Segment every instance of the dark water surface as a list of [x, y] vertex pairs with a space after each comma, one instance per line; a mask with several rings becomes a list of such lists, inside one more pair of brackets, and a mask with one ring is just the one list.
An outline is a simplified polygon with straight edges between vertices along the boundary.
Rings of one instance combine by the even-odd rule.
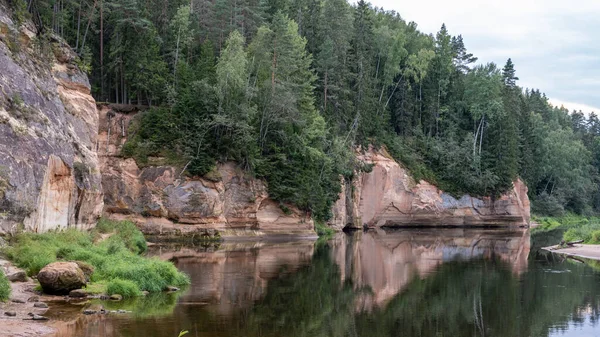
[[[231, 243], [205, 247], [161, 247], [153, 249], [152, 254], [171, 260], [191, 277], [192, 285], [179, 295], [161, 294], [123, 303], [99, 303], [110, 309], [124, 308], [134, 313], [80, 318], [59, 323], [60, 337], [73, 336], [144, 336], [177, 337], [181, 330], [189, 330], [189, 336], [217, 337], [296, 336], [424, 336], [600, 336], [600, 272], [595, 270], [593, 263], [582, 263], [539, 252], [531, 248], [529, 231], [489, 230], [436, 229], [432, 230], [404, 230], [341, 234], [327, 242]], [[63, 312], [49, 312], [59, 320]]]

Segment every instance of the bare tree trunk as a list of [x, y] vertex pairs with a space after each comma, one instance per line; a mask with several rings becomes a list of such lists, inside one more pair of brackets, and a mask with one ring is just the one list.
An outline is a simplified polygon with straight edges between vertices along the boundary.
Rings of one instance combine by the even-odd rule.
[[81, 16], [81, 12], [82, 2], [84, 1], [80, 1], [79, 6], [77, 24], [77, 30], [76, 43], [75, 50], [78, 50], [79, 44], [80, 30]]
[[104, 76], [103, 55], [103, 2], [104, 1], [100, 0], [100, 60], [101, 80], [100, 78], [101, 84], [101, 96], [103, 100], [104, 98]]
[[92, 18], [94, 10], [95, 10], [97, 4], [97, 0], [95, 0], [92, 8], [90, 12], [88, 17], [88, 21], [82, 42], [81, 48], [79, 52], [80, 54], [83, 52], [86, 40], [87, 34], [88, 33]]
[[179, 53], [179, 47], [181, 31], [181, 27], [180, 26], [178, 32], [177, 36], [176, 49], [174, 65], [174, 81], [176, 84], [176, 73], [178, 61]]
[[326, 71], [324, 75], [324, 111], [326, 110], [327, 106], [327, 102], [328, 78], [328, 71]]

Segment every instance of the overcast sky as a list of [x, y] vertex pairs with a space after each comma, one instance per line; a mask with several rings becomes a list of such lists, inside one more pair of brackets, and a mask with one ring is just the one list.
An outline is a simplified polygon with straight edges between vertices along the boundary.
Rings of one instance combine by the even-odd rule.
[[538, 88], [548, 96], [555, 105], [563, 105], [571, 110], [576, 109], [588, 113], [592, 111], [600, 113], [600, 39], [600, 0], [460, 0], [370, 0], [374, 6], [397, 11], [407, 22], [415, 21], [422, 32], [435, 34], [444, 22], [451, 35], [462, 34], [467, 50], [479, 58], [479, 62], [496, 62], [501, 68], [509, 57], [513, 59], [521, 87]]

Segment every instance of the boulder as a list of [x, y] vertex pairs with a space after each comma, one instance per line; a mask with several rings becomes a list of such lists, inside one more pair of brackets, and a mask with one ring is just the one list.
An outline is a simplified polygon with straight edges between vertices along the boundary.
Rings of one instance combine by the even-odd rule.
[[43, 268], [38, 274], [38, 280], [45, 293], [56, 295], [68, 295], [73, 290], [82, 288], [86, 283], [86, 278], [84, 273], [76, 263], [72, 262], [54, 262]]
[[9, 317], [14, 317], [16, 316], [16, 312], [14, 311], [6, 311], [4, 314]]
[[11, 274], [6, 275], [8, 280], [11, 282], [26, 282], [27, 280], [27, 276], [25, 272], [23, 271], [18, 271]]
[[46, 303], [42, 302], [37, 302], [32, 305], [36, 308], [48, 308], [48, 305]]
[[88, 296], [88, 292], [82, 289], [76, 289], [69, 292], [69, 297], [74, 298], [84, 298]]
[[77, 264], [77, 265], [83, 272], [86, 278], [86, 282], [89, 282], [92, 274], [93, 274], [95, 268], [91, 265], [85, 262], [79, 261], [72, 261]]
[[122, 295], [118, 294], [114, 294], [109, 297], [111, 299], [109, 300], [117, 301], [121, 301], [123, 299]]

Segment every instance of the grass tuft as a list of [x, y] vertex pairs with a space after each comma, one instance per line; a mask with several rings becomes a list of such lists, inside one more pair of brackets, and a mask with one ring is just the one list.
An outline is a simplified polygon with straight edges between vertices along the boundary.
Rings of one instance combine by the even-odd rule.
[[4, 302], [4, 301], [8, 300], [9, 296], [10, 296], [11, 290], [10, 284], [3, 271], [0, 270], [0, 301]]
[[[89, 233], [82, 232], [72, 229], [60, 232], [51, 232], [42, 234], [24, 233], [17, 235], [5, 252], [18, 266], [25, 269], [30, 276], [36, 275], [43, 267], [52, 262], [59, 261], [82, 261], [94, 267], [94, 271], [91, 276], [91, 282], [106, 284], [108, 289], [112, 282], [112, 286], [123, 285], [123, 281], [128, 281], [136, 285], [137, 291], [160, 292], [170, 285], [179, 286], [189, 284], [189, 278], [184, 274], [178, 271], [172, 263], [139, 255], [146, 250], [146, 244], [142, 235], [132, 222], [117, 222], [102, 220], [96, 229]], [[113, 233], [103, 241], [96, 240], [99, 234]]]
[[106, 293], [109, 295], [118, 294], [126, 298], [136, 297], [141, 295], [141, 292], [137, 284], [129, 280], [123, 280], [117, 278], [109, 281], [106, 287]]
[[331, 228], [329, 227], [324, 223], [317, 221], [315, 221], [315, 230], [317, 233], [319, 237], [327, 237], [331, 236], [336, 232]]

